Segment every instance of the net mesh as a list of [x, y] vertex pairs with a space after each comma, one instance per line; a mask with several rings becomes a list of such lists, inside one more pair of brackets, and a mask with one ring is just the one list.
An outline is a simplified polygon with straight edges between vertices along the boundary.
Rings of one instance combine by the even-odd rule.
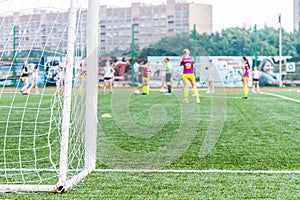
[[[2, 50], [0, 60], [0, 82], [1, 86], [0, 93], [0, 141], [1, 145], [0, 156], [0, 184], [56, 184], [58, 180], [60, 157], [60, 146], [64, 99], [64, 80], [66, 48], [68, 43], [68, 8], [70, 1], [56, 1], [47, 6], [39, 1], [11, 1], [3, 2], [7, 4], [7, 12], [2, 12], [0, 19], [0, 28], [3, 33], [1, 37]], [[80, 50], [84, 49], [82, 37], [83, 15], [82, 8], [77, 1], [79, 7], [76, 34], [76, 46], [78, 50], [74, 60], [77, 66], [74, 71], [74, 85], [72, 95], [70, 129], [68, 142], [69, 146], [67, 178], [72, 177], [80, 172], [84, 165], [84, 158], [83, 135], [85, 127], [85, 96], [83, 92], [85, 85], [77, 74], [82, 54]], [[28, 82], [29, 87], [25, 89], [26, 82], [22, 78], [22, 66], [27, 60]], [[35, 9], [29, 8], [28, 5], [35, 5]], [[36, 75], [35, 65], [39, 69]]]

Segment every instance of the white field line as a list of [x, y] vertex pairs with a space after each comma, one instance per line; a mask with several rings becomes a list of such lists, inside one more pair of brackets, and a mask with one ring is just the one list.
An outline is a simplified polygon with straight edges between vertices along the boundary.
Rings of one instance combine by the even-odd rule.
[[165, 170], [154, 169], [152, 170], [144, 169], [97, 169], [94, 171], [99, 172], [104, 172], [123, 173], [233, 173], [252, 174], [300, 174], [300, 170], [220, 170], [216, 169], [206, 170]]
[[273, 96], [287, 100], [292, 101], [299, 103], [300, 103], [300, 100], [288, 97], [276, 94], [265, 92], [261, 92], [261, 94], [265, 94], [268, 95]]
[[[221, 170], [217, 169], [199, 170], [191, 170], [177, 169], [179, 170], [173, 169], [142, 169], [96, 169], [95, 172], [102, 172], [123, 173], [232, 173], [253, 174], [300, 174], [300, 170], [225, 170], [227, 169]], [[21, 171], [26, 172], [57, 172], [58, 174], [58, 171], [53, 169], [45, 169], [47, 168], [41, 169], [26, 169], [22, 168], [24, 169], [1, 169], [0, 172], [4, 171], [9, 172], [13, 172], [13, 171], [17, 172]], [[79, 169], [77, 170], [70, 170], [70, 172], [79, 172], [83, 169]]]

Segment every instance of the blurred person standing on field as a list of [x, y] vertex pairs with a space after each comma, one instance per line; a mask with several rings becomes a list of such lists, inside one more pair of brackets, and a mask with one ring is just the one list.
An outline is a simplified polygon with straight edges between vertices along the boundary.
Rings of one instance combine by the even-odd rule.
[[150, 62], [148, 61], [144, 61], [146, 62], [143, 66], [143, 70], [142, 85], [143, 92], [142, 95], [149, 95], [150, 89], [149, 83], [150, 79], [151, 68], [150, 67]]
[[39, 93], [38, 90], [38, 83], [39, 67], [37, 63], [34, 67], [32, 74], [33, 82], [28, 91], [28, 93], [30, 92], [33, 87], [35, 87], [36, 92], [37, 94]]
[[244, 94], [243, 99], [247, 99], [248, 97], [248, 89], [249, 91], [248, 86], [249, 76], [250, 66], [248, 61], [244, 55], [242, 58], [242, 78], [243, 86]]
[[261, 75], [261, 74], [260, 70], [259, 72], [257, 66], [255, 66], [253, 72], [252, 71], [253, 83], [252, 92], [255, 92], [255, 87], [258, 93], [259, 91], [260, 93], [259, 83], [259, 79]]
[[195, 96], [196, 98], [196, 103], [200, 103], [200, 100], [197, 88], [196, 87], [195, 82], [194, 65], [194, 61], [192, 57], [190, 57], [190, 52], [188, 49], [184, 49], [183, 51], [183, 55], [180, 62], [180, 66], [183, 66], [183, 71], [182, 78], [184, 86], [184, 98], [183, 103], [188, 103], [188, 92], [189, 94], [188, 83], [190, 82], [191, 85]]
[[28, 59], [24, 60], [24, 62], [22, 66], [22, 71], [21, 80], [23, 81], [24, 85], [22, 89], [20, 91], [23, 95], [27, 95], [28, 93], [28, 85], [29, 87], [28, 78], [28, 73], [29, 75], [28, 68], [28, 60], [26, 60]]
[[214, 71], [212, 63], [212, 60], [208, 61], [210, 62], [210, 65], [206, 68], [208, 71], [208, 76], [207, 80], [208, 84], [208, 89], [206, 93], [214, 93]]
[[113, 81], [115, 70], [111, 67], [110, 62], [111, 61], [107, 60], [104, 68], [104, 82], [102, 94], [105, 94], [107, 85], [109, 85], [110, 89], [110, 94], [112, 94], [113, 90]]
[[167, 88], [168, 90], [166, 94], [164, 95], [171, 96], [172, 94], [171, 85], [172, 69], [172, 65], [169, 61], [171, 60], [169, 58], [165, 58], [164, 62], [165, 64], [165, 72]]

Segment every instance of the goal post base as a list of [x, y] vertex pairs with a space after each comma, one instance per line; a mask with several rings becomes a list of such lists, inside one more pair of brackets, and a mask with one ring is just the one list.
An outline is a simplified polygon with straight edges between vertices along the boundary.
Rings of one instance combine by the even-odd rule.
[[66, 183], [59, 182], [55, 185], [33, 185], [27, 184], [29, 185], [23, 184], [0, 184], [0, 193], [43, 193], [41, 192], [50, 193], [63, 193], [70, 190], [76, 185], [80, 182], [89, 174], [96, 169], [88, 168], [90, 169], [85, 169], [75, 176], [74, 176], [65, 182]]
[[2, 184], [0, 186], [0, 193], [33, 193], [44, 192], [51, 193], [51, 192], [55, 193], [57, 192], [56, 187], [56, 185], [28, 185], [10, 184], [6, 185]]

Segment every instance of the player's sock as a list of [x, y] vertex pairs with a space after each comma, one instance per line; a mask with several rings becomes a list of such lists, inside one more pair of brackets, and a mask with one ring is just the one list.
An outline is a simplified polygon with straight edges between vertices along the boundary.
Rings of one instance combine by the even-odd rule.
[[188, 99], [188, 95], [189, 91], [188, 88], [184, 88], [184, 99], [188, 100], [186, 99]]
[[198, 91], [196, 87], [194, 87], [193, 90], [194, 94], [197, 100], [198, 98], [199, 100], [199, 96]]
[[168, 93], [171, 93], [171, 85], [168, 85]]
[[147, 93], [147, 89], [145, 85], [143, 86], [142, 87], [143, 93], [147, 94], [145, 93]]
[[248, 87], [246, 86], [244, 86], [244, 97], [248, 97]]

